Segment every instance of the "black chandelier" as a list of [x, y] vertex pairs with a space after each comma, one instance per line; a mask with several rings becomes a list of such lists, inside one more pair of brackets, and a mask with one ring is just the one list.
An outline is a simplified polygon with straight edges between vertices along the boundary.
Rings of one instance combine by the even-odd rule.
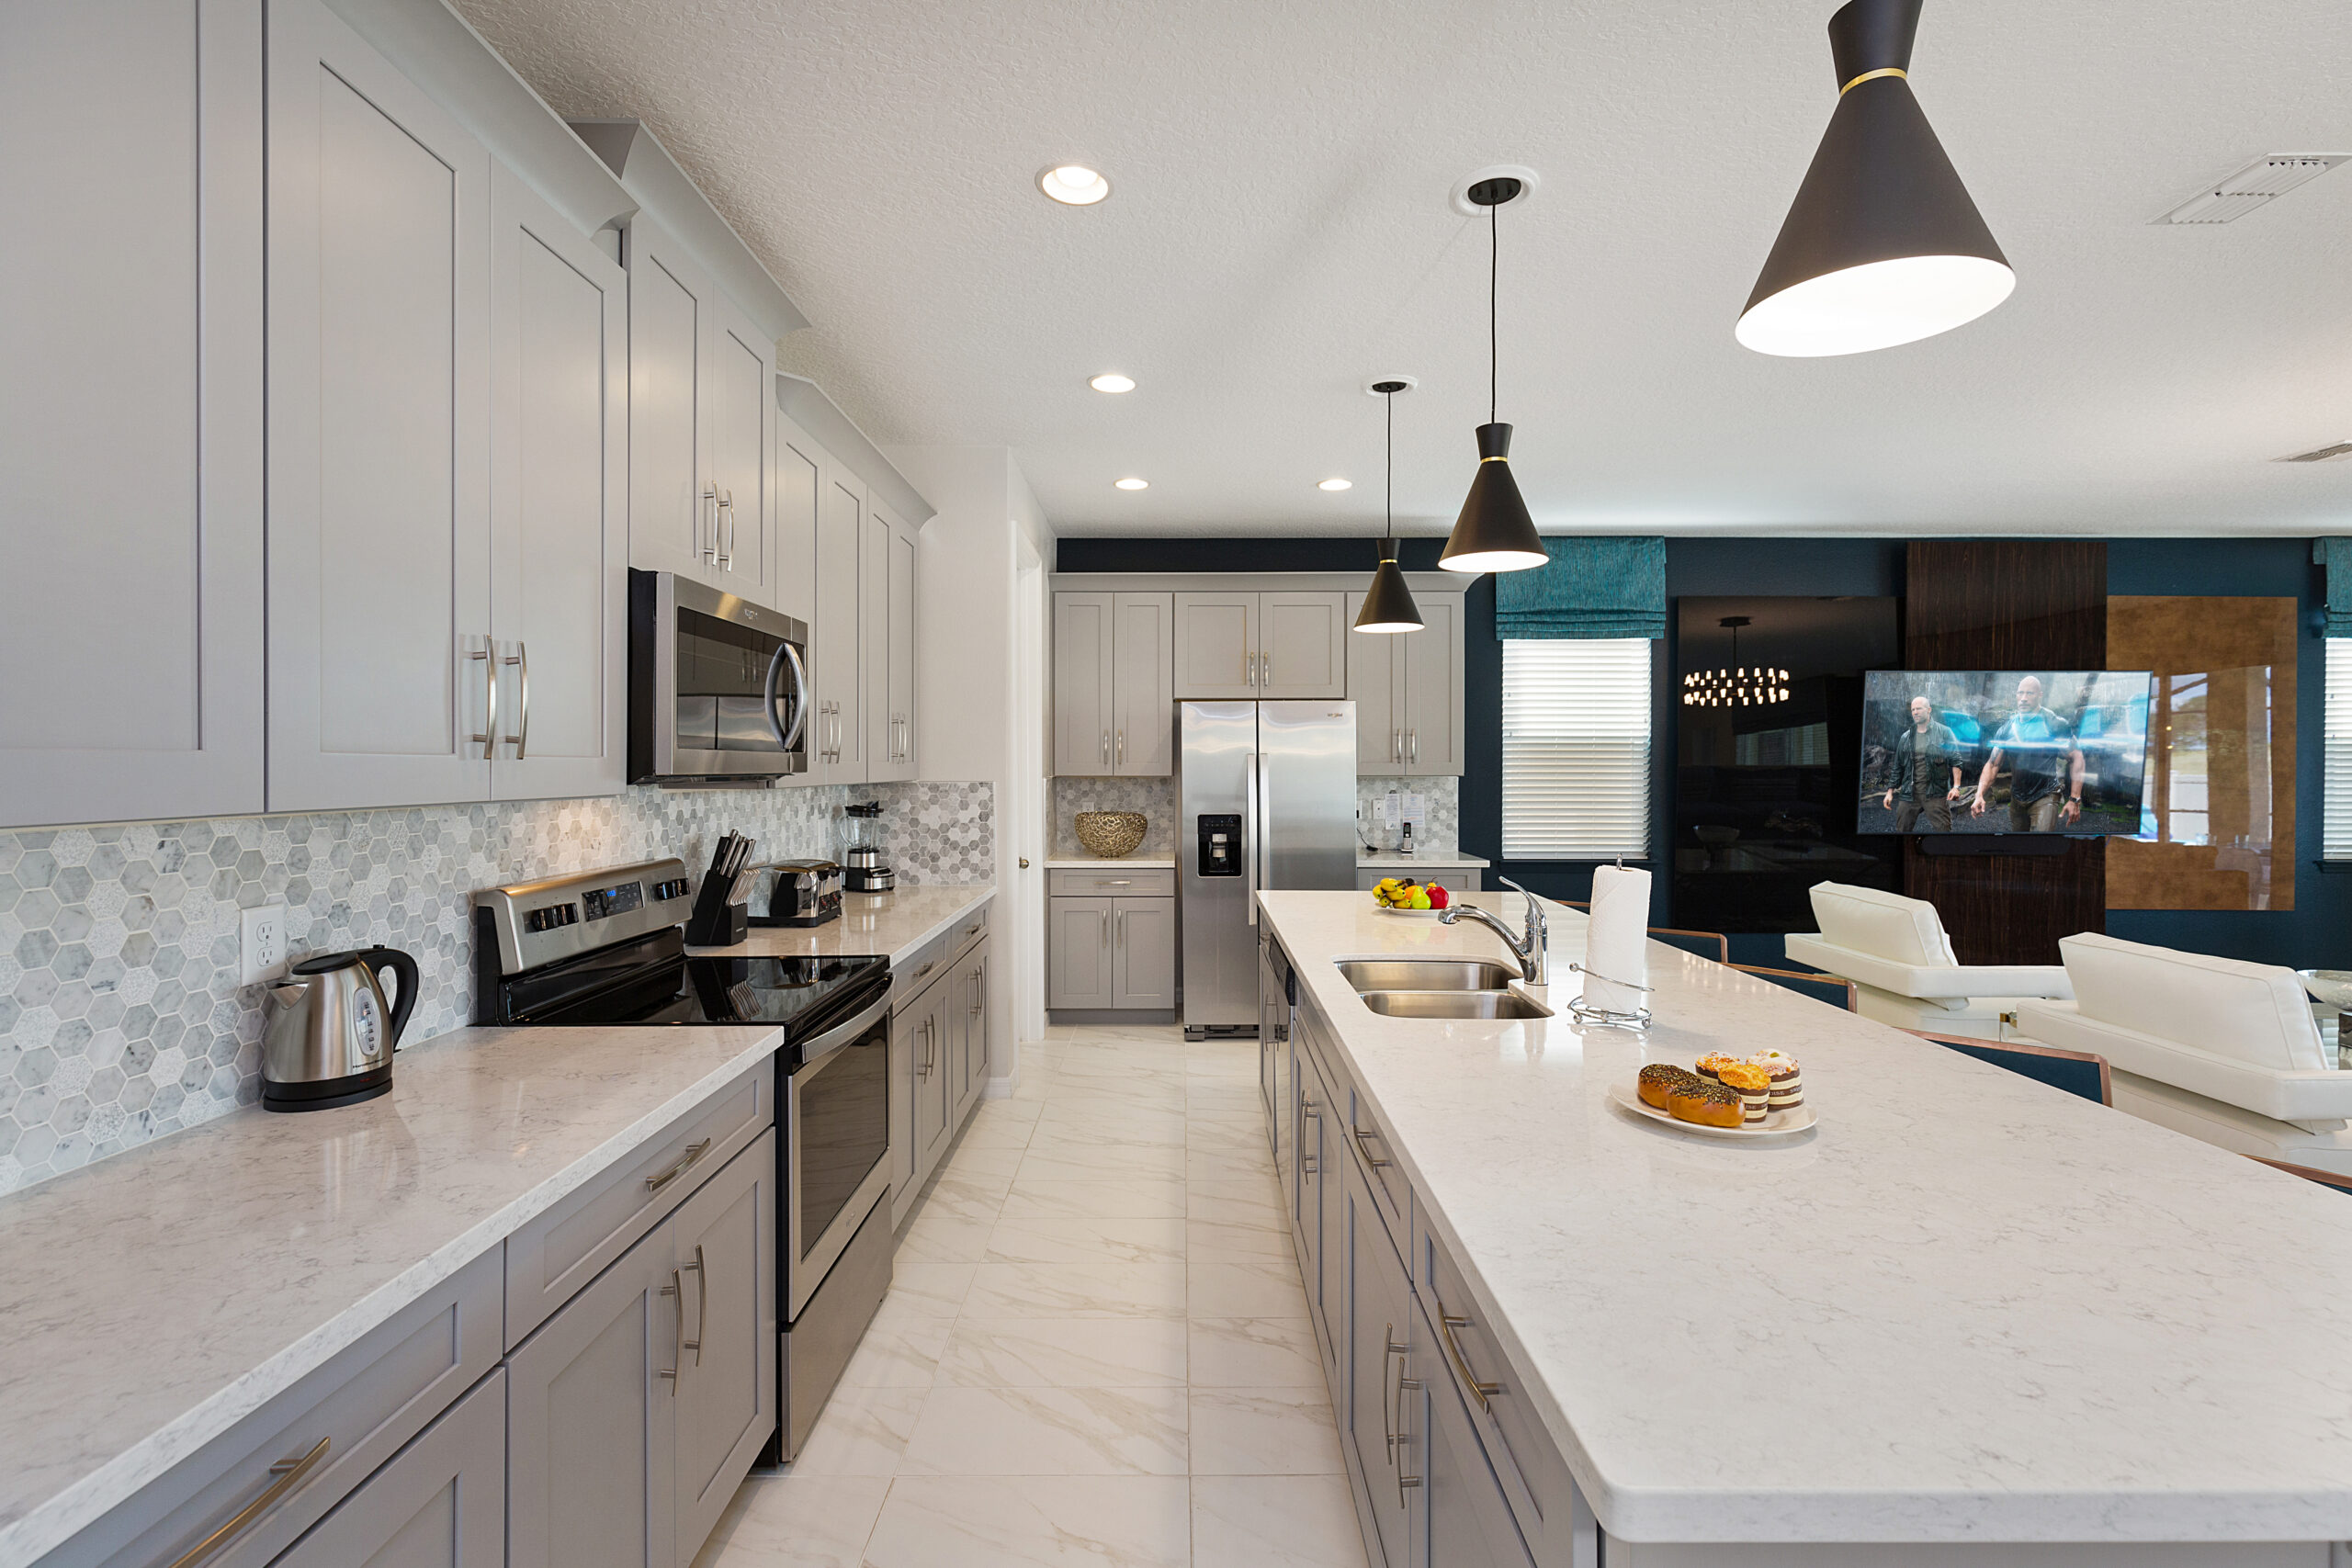
[[1782, 669], [1742, 666], [1737, 654], [1738, 628], [1753, 624], [1751, 616], [1735, 615], [1722, 618], [1717, 624], [1732, 633], [1731, 662], [1726, 666], [1686, 673], [1683, 680], [1682, 705], [1699, 706], [1764, 706], [1789, 700], [1789, 671]]

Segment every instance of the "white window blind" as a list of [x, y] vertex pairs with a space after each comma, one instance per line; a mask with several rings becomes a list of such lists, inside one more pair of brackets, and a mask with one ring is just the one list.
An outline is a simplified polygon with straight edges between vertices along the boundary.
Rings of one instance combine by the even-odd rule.
[[2328, 638], [2324, 714], [2324, 856], [2329, 860], [2352, 859], [2352, 638]]
[[1508, 859], [1571, 860], [1647, 856], [1649, 844], [1652, 644], [1646, 639], [1510, 639], [1504, 642], [1502, 719], [1503, 738], [1502, 851]]

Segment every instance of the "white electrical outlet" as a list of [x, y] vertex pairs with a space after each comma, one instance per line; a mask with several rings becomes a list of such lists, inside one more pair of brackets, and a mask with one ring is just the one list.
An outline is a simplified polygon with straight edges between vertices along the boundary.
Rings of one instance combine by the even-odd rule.
[[242, 912], [242, 985], [254, 987], [277, 978], [286, 962], [288, 908], [283, 903], [247, 908]]

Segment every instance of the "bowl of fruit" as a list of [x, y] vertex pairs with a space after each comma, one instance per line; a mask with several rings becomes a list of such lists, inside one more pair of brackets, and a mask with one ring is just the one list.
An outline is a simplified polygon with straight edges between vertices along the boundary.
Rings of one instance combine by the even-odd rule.
[[1376, 911], [1385, 915], [1438, 919], [1450, 904], [1450, 896], [1444, 887], [1436, 884], [1419, 885], [1411, 879], [1384, 878], [1374, 889]]

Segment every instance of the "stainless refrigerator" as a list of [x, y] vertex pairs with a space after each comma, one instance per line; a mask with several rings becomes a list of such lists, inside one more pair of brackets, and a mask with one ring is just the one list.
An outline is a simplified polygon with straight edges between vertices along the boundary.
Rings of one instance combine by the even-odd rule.
[[1259, 1022], [1259, 966], [1256, 892], [1262, 887], [1351, 890], [1356, 878], [1355, 710], [1351, 701], [1184, 702], [1179, 711], [1180, 844], [1183, 1020], [1188, 1038], [1254, 1035]]

